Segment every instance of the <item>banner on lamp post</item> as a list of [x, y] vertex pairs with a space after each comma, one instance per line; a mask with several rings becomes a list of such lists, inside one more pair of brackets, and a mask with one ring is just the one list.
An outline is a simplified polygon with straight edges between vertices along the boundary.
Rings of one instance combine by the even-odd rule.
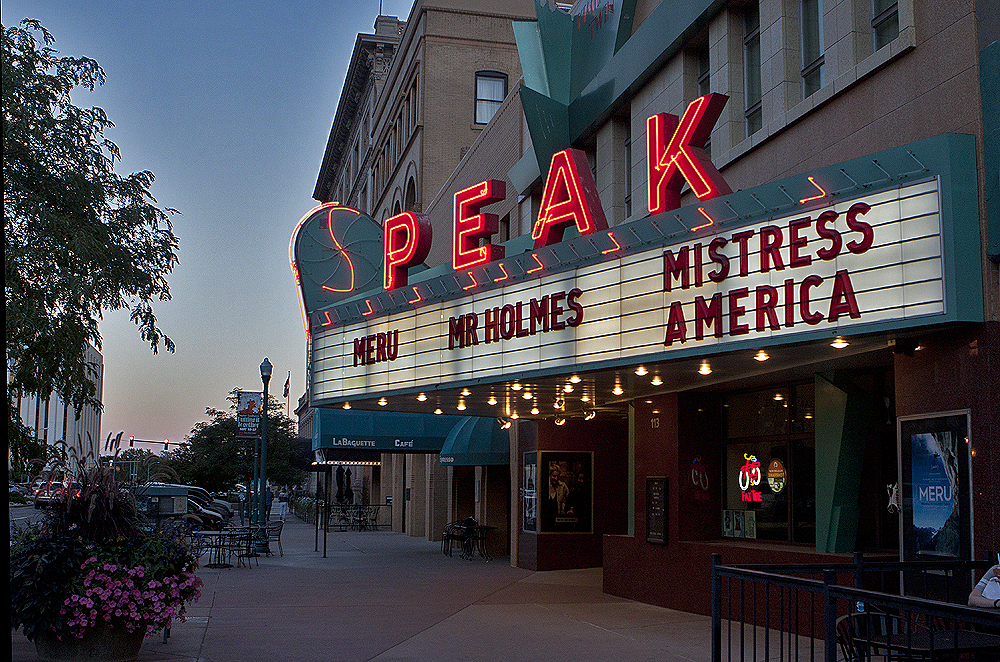
[[254, 392], [240, 391], [237, 412], [237, 437], [260, 437], [260, 418], [263, 396], [262, 392]]

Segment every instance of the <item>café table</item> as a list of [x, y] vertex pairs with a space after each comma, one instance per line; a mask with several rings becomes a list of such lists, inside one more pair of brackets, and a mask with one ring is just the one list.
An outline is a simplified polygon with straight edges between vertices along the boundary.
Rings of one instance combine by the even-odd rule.
[[209, 553], [209, 563], [204, 564], [206, 568], [211, 568], [216, 569], [233, 567], [230, 561], [231, 539], [232, 531], [226, 530], [221, 530], [217, 531], [202, 531], [197, 534], [205, 540], [206, 549]]
[[496, 530], [498, 527], [487, 525], [475, 525], [477, 526], [464, 527], [465, 536], [462, 542], [462, 558], [472, 560], [476, 551], [478, 551], [480, 556], [488, 562], [492, 559], [488, 553], [486, 545], [487, 538], [491, 532]]

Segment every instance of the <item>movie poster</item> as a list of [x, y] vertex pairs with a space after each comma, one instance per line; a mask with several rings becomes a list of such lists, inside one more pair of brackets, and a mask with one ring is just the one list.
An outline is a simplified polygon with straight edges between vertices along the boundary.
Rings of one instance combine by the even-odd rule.
[[960, 552], [959, 514], [957, 504], [959, 481], [958, 477], [957, 438], [949, 431], [915, 433], [910, 437], [911, 447], [912, 511], [914, 540], [917, 553], [948, 555], [958, 557]]
[[537, 488], [540, 499], [541, 532], [592, 532], [592, 505], [593, 483], [592, 452], [540, 452], [538, 465], [539, 483]]

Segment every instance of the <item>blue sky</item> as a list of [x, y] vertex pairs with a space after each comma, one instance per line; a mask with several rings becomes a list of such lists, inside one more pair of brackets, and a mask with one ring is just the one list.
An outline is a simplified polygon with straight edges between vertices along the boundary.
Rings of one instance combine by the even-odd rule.
[[[109, 0], [100, 3], [45, 0], [4, 0], [1, 20], [6, 28], [25, 18], [36, 18], [56, 37], [54, 47], [63, 55], [95, 58], [108, 75], [105, 86], [91, 94], [82, 89], [73, 96], [77, 106], [101, 106], [116, 125], [107, 135], [121, 148], [120, 174], [149, 169], [157, 176], [152, 190], [161, 206], [179, 209], [173, 227], [180, 240], [179, 263], [169, 279], [173, 300], [155, 305], [161, 328], [177, 343], [177, 352], [153, 356], [124, 311], [108, 314], [100, 325], [105, 365], [102, 437], [119, 432], [141, 439], [180, 441], [205, 416], [205, 407], [226, 408], [225, 396], [234, 387], [260, 390], [259, 364], [266, 355], [275, 368], [269, 391], [278, 398], [290, 370], [291, 409], [305, 389], [305, 341], [294, 283], [288, 263], [288, 242], [297, 221], [317, 203], [311, 197], [357, 33], [372, 32], [380, 0], [270, 2]], [[412, 0], [382, 0], [382, 13], [406, 20]]]

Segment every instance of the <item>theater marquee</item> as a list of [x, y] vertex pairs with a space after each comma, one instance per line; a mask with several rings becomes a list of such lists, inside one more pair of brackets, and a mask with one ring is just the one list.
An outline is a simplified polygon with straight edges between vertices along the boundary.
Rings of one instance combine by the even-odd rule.
[[[356, 400], [433, 388], [441, 383], [484, 382], [685, 356], [714, 354], [743, 343], [761, 345], [974, 318], [976, 313], [956, 291], [959, 280], [978, 288], [976, 274], [961, 275], [954, 254], [975, 240], [949, 228], [970, 187], [957, 182], [948, 150], [962, 139], [949, 135], [860, 159], [552, 244], [510, 241], [492, 262], [457, 271], [446, 266], [410, 276], [406, 286], [394, 291], [371, 289], [307, 314], [313, 338], [313, 398], [317, 403]], [[889, 177], [863, 179], [871, 163], [888, 171]], [[926, 167], [940, 157], [946, 167]], [[697, 218], [712, 220], [699, 228]]]

